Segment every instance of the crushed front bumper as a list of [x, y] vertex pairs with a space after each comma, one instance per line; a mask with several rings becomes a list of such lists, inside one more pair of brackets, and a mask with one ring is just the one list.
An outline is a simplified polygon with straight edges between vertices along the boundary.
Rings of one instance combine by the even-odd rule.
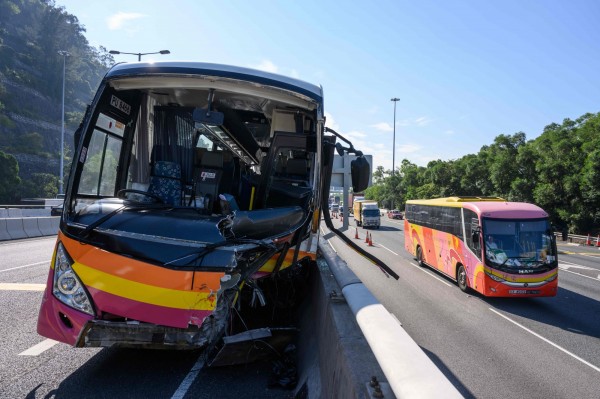
[[207, 345], [208, 339], [206, 332], [200, 327], [192, 325], [185, 329], [162, 326], [154, 324], [134, 321], [120, 322], [101, 320], [90, 320], [82, 330], [75, 346], [80, 347], [109, 347], [115, 345], [126, 347], [171, 349], [199, 349]]

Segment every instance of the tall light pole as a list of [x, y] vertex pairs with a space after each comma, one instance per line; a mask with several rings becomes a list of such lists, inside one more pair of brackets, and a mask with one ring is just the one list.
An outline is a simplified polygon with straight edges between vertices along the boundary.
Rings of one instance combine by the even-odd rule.
[[65, 124], [64, 120], [65, 112], [65, 91], [66, 69], [66, 57], [70, 55], [67, 51], [62, 50], [57, 53], [63, 56], [63, 71], [62, 94], [62, 101], [61, 124], [61, 132], [60, 155], [60, 161], [59, 184], [59, 194], [64, 194], [63, 188], [64, 172], [64, 134]]
[[137, 53], [123, 52], [115, 50], [110, 50], [109, 53], [112, 54], [122, 54], [137, 55], [138, 57], [138, 61], [141, 61], [141, 57], [144, 55], [157, 54], [170, 54], [170, 50], [161, 50], [157, 52], [141, 53]]
[[394, 104], [394, 114], [393, 133], [393, 156], [392, 175], [396, 174], [395, 173], [395, 140], [396, 120], [396, 103], [401, 100], [400, 99], [395, 97], [390, 100], [395, 103]]

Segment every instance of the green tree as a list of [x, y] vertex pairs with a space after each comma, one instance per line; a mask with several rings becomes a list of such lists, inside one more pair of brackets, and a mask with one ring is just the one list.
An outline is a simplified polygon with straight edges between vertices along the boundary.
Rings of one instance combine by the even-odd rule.
[[0, 202], [6, 204], [14, 204], [18, 199], [18, 191], [21, 180], [19, 177], [19, 170], [18, 163], [15, 157], [9, 154], [6, 154], [0, 150]]
[[30, 179], [23, 181], [20, 192], [22, 198], [55, 198], [58, 192], [58, 179], [56, 175], [45, 173], [33, 173]]

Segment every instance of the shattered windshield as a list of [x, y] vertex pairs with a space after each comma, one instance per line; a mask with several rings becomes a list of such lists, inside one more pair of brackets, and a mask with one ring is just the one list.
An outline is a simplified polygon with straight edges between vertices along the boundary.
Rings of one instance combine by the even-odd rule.
[[515, 270], [536, 270], [553, 265], [556, 261], [556, 255], [553, 242], [553, 237], [548, 219], [523, 220], [497, 219], [483, 218], [483, 228], [485, 247], [485, 260], [487, 265], [500, 269]]

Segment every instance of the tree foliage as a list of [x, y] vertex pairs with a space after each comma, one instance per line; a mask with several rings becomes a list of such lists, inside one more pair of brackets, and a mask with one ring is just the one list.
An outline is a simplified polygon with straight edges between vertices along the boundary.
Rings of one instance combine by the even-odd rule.
[[18, 189], [21, 181], [18, 175], [18, 163], [14, 156], [0, 151], [0, 203], [7, 204], [12, 204], [16, 202], [18, 194]]
[[[90, 103], [101, 80], [114, 60], [105, 47], [93, 48], [85, 38], [85, 29], [76, 16], [67, 13], [63, 6], [57, 6], [54, 0], [0, 0], [0, 150], [16, 156], [22, 162], [28, 161], [19, 168], [23, 182], [21, 189], [14, 187], [12, 191], [24, 196], [53, 192], [46, 186], [53, 181], [47, 174], [48, 168], [40, 170], [40, 165], [46, 165], [49, 158], [56, 162], [60, 157], [60, 138], [62, 114], [62, 98], [64, 82], [65, 154], [71, 152], [72, 134], [82, 119], [86, 105]], [[70, 165], [70, 159], [65, 156], [65, 164]], [[7, 181], [0, 181], [0, 185], [6, 185]]]
[[396, 208], [402, 208], [407, 199], [424, 199], [451, 196], [498, 196], [511, 201], [531, 202], [540, 206], [549, 213], [552, 221], [557, 227], [567, 226], [572, 233], [598, 233], [600, 229], [600, 114], [587, 113], [576, 120], [565, 119], [562, 124], [553, 123], [547, 126], [541, 135], [534, 140], [528, 141], [522, 131], [511, 135], [500, 134], [490, 145], [483, 146], [477, 154], [468, 154], [456, 160], [444, 161], [440, 160], [430, 161], [426, 167], [417, 166], [404, 158], [395, 176], [379, 167], [374, 174], [374, 186], [365, 192], [367, 198], [376, 200], [386, 207], [393, 203]]

